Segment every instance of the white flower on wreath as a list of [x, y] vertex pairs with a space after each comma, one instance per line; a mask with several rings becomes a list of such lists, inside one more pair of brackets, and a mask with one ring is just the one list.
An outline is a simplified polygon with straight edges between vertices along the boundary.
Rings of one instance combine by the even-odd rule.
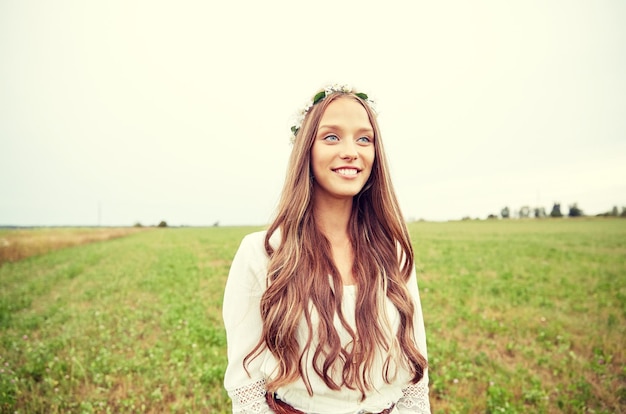
[[[338, 84], [336, 83], [323, 88], [324, 96], [315, 101], [310, 99], [303, 107], [293, 118], [292, 126], [291, 129], [292, 133], [290, 141], [293, 145], [298, 131], [301, 127], [305, 117], [308, 112], [314, 104], [324, 99], [328, 96], [335, 92], [348, 93], [354, 93], [358, 95], [367, 102], [371, 109], [376, 113], [375, 102], [365, 94], [355, 92], [351, 86], [347, 84]], [[316, 97], [323, 91], [320, 91], [314, 96]]]
[[350, 85], [346, 84], [339, 84], [335, 83], [324, 88], [325, 95], [327, 96], [333, 93], [334, 92], [351, 93], [352, 92], [352, 88]]

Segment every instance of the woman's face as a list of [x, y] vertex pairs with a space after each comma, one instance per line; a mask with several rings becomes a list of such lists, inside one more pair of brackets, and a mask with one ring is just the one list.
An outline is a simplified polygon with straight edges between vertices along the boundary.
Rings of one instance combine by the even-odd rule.
[[311, 153], [311, 162], [314, 179], [314, 192], [316, 198], [323, 197], [338, 199], [353, 197], [361, 191], [370, 176], [375, 157], [374, 131], [365, 110], [359, 102], [349, 97], [340, 97], [329, 104], [321, 118]]

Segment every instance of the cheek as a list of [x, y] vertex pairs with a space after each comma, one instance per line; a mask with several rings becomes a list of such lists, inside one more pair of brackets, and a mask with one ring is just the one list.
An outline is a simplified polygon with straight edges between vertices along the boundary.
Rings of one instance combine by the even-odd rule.
[[373, 151], [371, 155], [368, 159], [369, 169], [368, 174], [368, 178], [373, 174], [374, 168], [376, 165], [375, 153], [374, 155]]
[[375, 151], [374, 149], [370, 149], [372, 150], [366, 154], [367, 161], [371, 169], [374, 166], [376, 157], [375, 156]]
[[315, 151], [315, 149], [313, 149], [311, 153], [310, 162], [310, 171], [312, 176], [317, 176], [320, 172], [322, 168], [321, 164], [323, 160], [322, 159], [321, 154], [320, 156], [319, 151]]
[[313, 168], [317, 167], [318, 168], [322, 168], [326, 164], [328, 164], [331, 157], [324, 147], [320, 148], [315, 146], [312, 148], [310, 161]]
[[312, 149], [310, 156], [310, 163], [311, 169], [313, 169], [318, 161], [319, 159], [319, 157], [315, 149]]

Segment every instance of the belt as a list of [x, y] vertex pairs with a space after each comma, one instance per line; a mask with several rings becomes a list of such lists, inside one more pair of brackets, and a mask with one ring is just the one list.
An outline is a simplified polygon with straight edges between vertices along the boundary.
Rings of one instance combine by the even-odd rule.
[[390, 414], [394, 408], [395, 407], [395, 403], [394, 402], [391, 406], [383, 410], [378, 413], [369, 412], [369, 411], [360, 410], [357, 414]]
[[[293, 407], [287, 403], [277, 398], [276, 397], [275, 393], [271, 393], [267, 392], [266, 395], [266, 400], [270, 408], [277, 414], [306, 414], [306, 413]], [[362, 410], [357, 413], [359, 414], [390, 414], [395, 407], [395, 403], [389, 407], [377, 413]]]

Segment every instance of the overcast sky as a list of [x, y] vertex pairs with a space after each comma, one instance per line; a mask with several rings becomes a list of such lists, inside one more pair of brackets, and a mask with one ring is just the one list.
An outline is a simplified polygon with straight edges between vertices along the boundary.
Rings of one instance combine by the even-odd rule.
[[0, 0], [0, 225], [150, 225], [166, 219], [169, 225], [266, 224], [272, 215], [284, 180], [289, 152], [290, 121], [294, 113], [324, 85], [332, 82], [348, 83], [374, 97], [398, 195], [405, 215], [409, 219], [445, 220], [498, 214], [505, 205], [516, 211], [523, 205], [543, 207], [549, 212], [554, 202], [561, 202], [563, 213], [575, 201], [585, 213], [595, 214], [626, 205], [626, 1], [335, 1], [61, 1]]

